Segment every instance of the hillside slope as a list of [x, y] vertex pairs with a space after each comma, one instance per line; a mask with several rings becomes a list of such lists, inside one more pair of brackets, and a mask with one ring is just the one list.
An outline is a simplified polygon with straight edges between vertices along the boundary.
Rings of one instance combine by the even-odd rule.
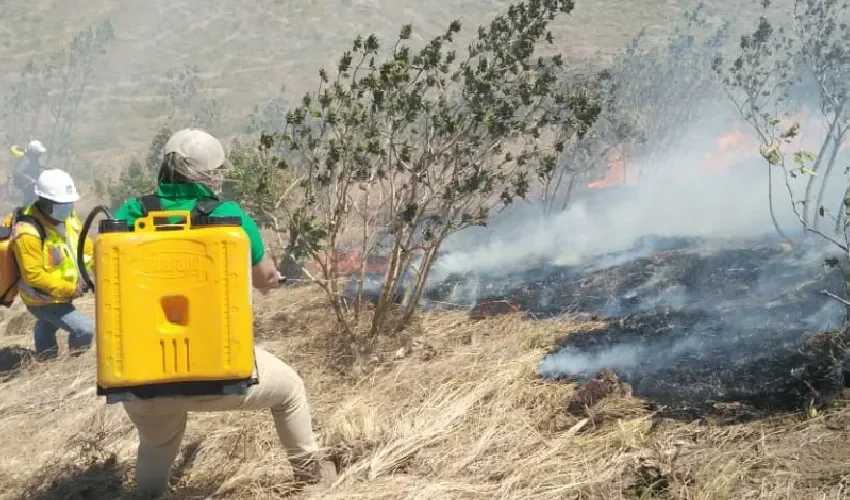
[[[306, 380], [321, 442], [344, 469], [331, 491], [292, 495], [288, 488], [289, 473], [267, 412], [192, 415], [174, 476], [175, 498], [266, 499], [270, 498], [381, 499], [619, 499], [623, 498], [732, 499], [832, 499], [846, 496], [849, 449], [846, 443], [850, 411], [845, 406], [808, 419], [793, 415], [750, 423], [682, 422], [657, 418], [633, 397], [603, 399], [584, 420], [565, 412], [574, 385], [538, 381], [534, 374], [537, 362], [556, 337], [593, 326], [564, 320], [530, 321], [511, 316], [474, 323], [459, 314], [428, 314], [413, 338], [386, 345], [368, 372], [358, 374], [342, 369], [333, 352], [333, 331], [320, 296], [309, 289], [279, 291], [258, 301], [259, 342], [295, 366]], [[136, 436], [122, 409], [105, 405], [94, 393], [94, 355], [28, 367], [0, 385], [0, 499], [126, 498]], [[31, 345], [30, 316], [17, 310], [6, 315], [0, 346]]]
[[[74, 34], [91, 23], [110, 18], [115, 28], [116, 43], [100, 61], [80, 113], [76, 145], [83, 162], [113, 174], [128, 156], [141, 153], [169, 113], [164, 101], [168, 72], [178, 72], [186, 66], [198, 66], [201, 91], [222, 103], [224, 111], [218, 133], [229, 134], [241, 131], [253, 106], [277, 97], [282, 85], [290, 102], [314, 86], [319, 67], [331, 67], [356, 34], [374, 32], [387, 39], [394, 37], [402, 24], [412, 22], [421, 40], [441, 32], [453, 18], [462, 19], [465, 37], [511, 3], [507, 0], [426, 3], [403, 0], [388, 2], [377, 0], [314, 0], [306, 3], [287, 0], [255, 0], [235, 3], [222, 0], [195, 0], [128, 2], [101, 0], [70, 3], [57, 0], [37, 0], [29, 4], [18, 0], [3, 2], [3, 15], [0, 19], [0, 64], [5, 70], [0, 79], [0, 94], [4, 94], [29, 59], [38, 58], [69, 43]], [[558, 49], [577, 59], [595, 54], [612, 55], [643, 28], [657, 38], [669, 33], [681, 22], [683, 13], [694, 5], [684, 0], [650, 1], [613, 0], [602, 3], [578, 1], [573, 14], [556, 25]], [[728, 0], [709, 2], [707, 12], [720, 18], [729, 18], [729, 8], [736, 5]], [[751, 6], [735, 15], [735, 21], [750, 20], [757, 7]]]

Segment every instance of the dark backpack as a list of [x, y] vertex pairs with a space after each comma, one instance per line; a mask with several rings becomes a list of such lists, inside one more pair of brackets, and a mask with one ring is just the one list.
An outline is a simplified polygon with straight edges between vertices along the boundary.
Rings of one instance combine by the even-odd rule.
[[[191, 212], [191, 218], [193, 221], [200, 217], [210, 216], [215, 209], [224, 202], [224, 200], [213, 198], [207, 198], [197, 202]], [[137, 198], [142, 210], [142, 217], [147, 216], [149, 212], [160, 211], [162, 210], [161, 200], [154, 194]], [[167, 223], [167, 218], [155, 218], [154, 224], [163, 224]]]

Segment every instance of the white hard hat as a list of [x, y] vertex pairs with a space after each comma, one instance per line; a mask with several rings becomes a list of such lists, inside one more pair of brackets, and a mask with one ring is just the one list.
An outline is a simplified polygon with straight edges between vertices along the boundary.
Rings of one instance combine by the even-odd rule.
[[28, 144], [27, 146], [27, 150], [34, 150], [40, 153], [45, 153], [47, 150], [39, 140], [31, 140]]
[[80, 198], [72, 178], [67, 172], [59, 169], [49, 169], [41, 172], [38, 177], [34, 191], [37, 196], [59, 203], [71, 203], [76, 202]]

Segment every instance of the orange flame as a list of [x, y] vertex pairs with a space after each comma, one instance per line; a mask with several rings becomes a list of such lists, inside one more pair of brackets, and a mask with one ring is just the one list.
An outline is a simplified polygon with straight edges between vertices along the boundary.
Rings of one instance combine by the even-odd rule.
[[636, 144], [633, 140], [622, 146], [620, 150], [612, 153], [609, 160], [609, 164], [603, 178], [590, 183], [587, 187], [591, 189], [598, 189], [611, 187], [617, 185], [622, 185], [635, 184], [638, 179], [638, 172], [633, 164], [627, 162], [626, 155], [632, 155], [636, 149]]
[[[756, 136], [746, 128], [749, 126], [742, 122], [736, 122], [731, 128], [719, 136], [712, 151], [703, 155], [694, 170], [701, 173], [722, 172], [744, 161], [760, 158], [760, 143]], [[800, 134], [791, 140], [785, 147], [786, 151], [806, 150], [816, 152], [820, 149], [824, 133], [810, 133], [818, 130], [817, 121], [808, 108], [803, 107], [797, 114], [779, 118], [781, 128], [786, 129], [796, 122], [800, 124], [800, 130], [810, 132]], [[603, 177], [588, 184], [586, 188], [593, 189], [607, 188], [617, 185], [632, 185], [638, 182], [639, 164], [628, 162], [623, 152], [617, 152], [609, 159], [609, 164]], [[850, 149], [850, 135], [843, 141], [840, 150]], [[634, 152], [634, 147], [625, 147], [626, 153]], [[675, 172], [678, 176], [686, 172], [680, 169]]]
[[736, 123], [733, 127], [718, 138], [714, 150], [704, 155], [703, 160], [698, 169], [717, 172], [724, 171], [741, 161], [752, 159], [759, 155], [759, 141], [745, 131], [743, 123]]
[[605, 174], [603, 178], [590, 183], [587, 187], [593, 189], [605, 188], [621, 184], [625, 184], [627, 177], [629, 177], [625, 158], [623, 154], [618, 152], [613, 154], [610, 161]]
[[[355, 250], [353, 251], [342, 251], [337, 254], [337, 270], [342, 274], [351, 274], [359, 272], [362, 259], [362, 255], [360, 251]], [[365, 269], [367, 273], [383, 273], [386, 269], [388, 262], [388, 257], [380, 255], [369, 255], [366, 261]]]

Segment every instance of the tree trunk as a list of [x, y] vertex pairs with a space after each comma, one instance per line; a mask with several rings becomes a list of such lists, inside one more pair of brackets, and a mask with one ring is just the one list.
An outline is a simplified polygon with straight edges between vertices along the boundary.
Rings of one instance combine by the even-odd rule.
[[[811, 191], [815, 181], [815, 176], [811, 174], [806, 185], [804, 197], [803, 214], [803, 219], [807, 225], [809, 222], [808, 218], [811, 193]], [[820, 149], [816, 160], [812, 167], [812, 171], [816, 173], [818, 172], [829, 142], [825, 141]], [[835, 118], [830, 124], [827, 137], [831, 137], [833, 136], [840, 117], [843, 112], [844, 102], [837, 110]]]
[[790, 245], [791, 241], [784, 233], [779, 225], [775, 214], [773, 196], [773, 188], [772, 184], [773, 176], [773, 165], [768, 164], [768, 185], [769, 207], [770, 214], [772, 221], [774, 227], [778, 235], [785, 240], [786, 240]]
[[[840, 148], [841, 141], [844, 135], [844, 131], [839, 130], [838, 134], [834, 137], [830, 136], [829, 139], [833, 144], [832, 150], [826, 165], [817, 198], [815, 209], [819, 211], [822, 204], [829, 177], [836, 161]], [[817, 214], [815, 216], [812, 228], [817, 229], [820, 218]]]
[[375, 308], [369, 332], [371, 336], [375, 336], [383, 326], [386, 316], [392, 305], [402, 254], [401, 240], [402, 230], [395, 230], [393, 237], [393, 243], [387, 270], [384, 277], [384, 281], [381, 286], [378, 299]]
[[405, 327], [410, 325], [415, 313], [419, 308], [419, 304], [427, 284], [427, 280], [431, 266], [442, 241], [438, 240], [435, 244], [428, 249], [423, 257], [418, 276], [413, 288], [412, 296], [408, 303], [404, 305], [404, 311], [401, 321], [401, 325]]
[[[842, 230], [842, 221], [847, 221], [847, 214], [848, 208], [845, 201], [850, 195], [850, 185], [844, 190], [844, 195], [840, 203], [840, 205], [837, 211], [838, 216], [836, 217], [835, 230], [836, 234], [840, 234]], [[850, 285], [850, 282], [847, 283]]]

